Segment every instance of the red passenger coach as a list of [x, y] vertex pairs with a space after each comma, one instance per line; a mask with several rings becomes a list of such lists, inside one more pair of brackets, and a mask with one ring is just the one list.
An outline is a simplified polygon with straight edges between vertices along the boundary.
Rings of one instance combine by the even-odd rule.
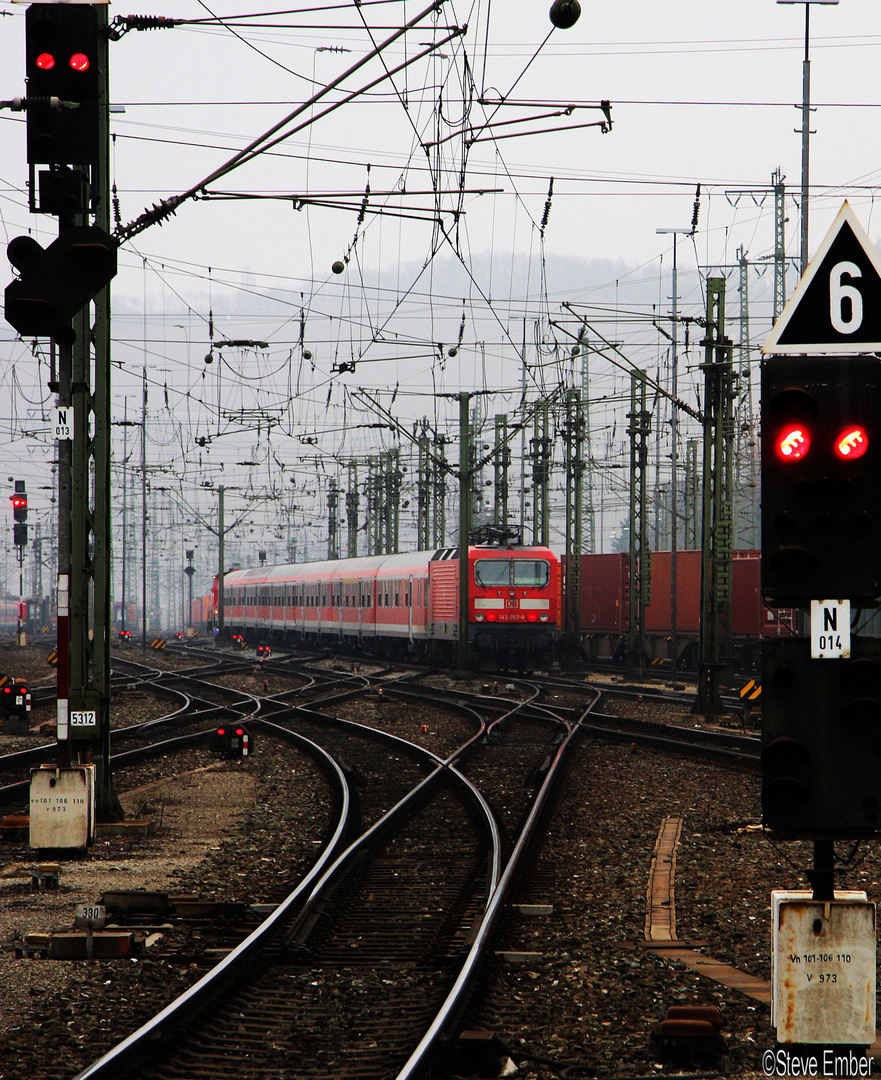
[[[457, 660], [459, 634], [459, 549], [439, 550], [233, 571], [224, 578], [224, 632], [306, 647], [333, 647], [384, 658], [414, 658], [450, 665]], [[560, 583], [558, 558], [547, 548], [488, 544], [469, 547], [468, 627], [469, 657], [474, 666], [527, 668], [551, 663], [557, 630]]]

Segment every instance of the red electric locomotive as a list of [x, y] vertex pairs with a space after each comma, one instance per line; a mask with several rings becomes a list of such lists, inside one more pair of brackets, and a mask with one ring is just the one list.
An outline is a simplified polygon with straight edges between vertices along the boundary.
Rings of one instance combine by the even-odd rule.
[[[232, 571], [224, 577], [224, 633], [239, 633], [251, 640], [309, 647], [324, 646], [347, 649], [379, 657], [421, 659], [449, 665], [457, 661], [459, 631], [459, 549], [438, 550]], [[532, 669], [550, 665], [557, 633], [560, 590], [560, 562], [550, 549], [510, 543], [471, 544], [468, 555], [468, 634], [470, 663], [475, 667]]]

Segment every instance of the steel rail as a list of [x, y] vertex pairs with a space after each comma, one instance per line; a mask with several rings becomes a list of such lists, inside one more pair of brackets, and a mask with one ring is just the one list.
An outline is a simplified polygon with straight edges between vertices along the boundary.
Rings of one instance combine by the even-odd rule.
[[[574, 738], [580, 733], [580, 722], [571, 726], [565, 739], [559, 746], [542, 784], [534, 799], [526, 821], [500, 879], [492, 894], [462, 968], [448, 995], [425, 1034], [402, 1069], [396, 1075], [395, 1080], [414, 1080], [423, 1069], [439, 1038], [443, 1036], [459, 1018], [505, 904], [515, 875], [536, 834], [539, 822], [547, 806]], [[599, 702], [599, 693], [585, 711], [584, 716]]]
[[222, 960], [192, 986], [146, 1023], [96, 1061], [77, 1074], [72, 1080], [117, 1080], [126, 1076], [129, 1065], [153, 1043], [202, 1008], [220, 992], [253, 957], [277, 926], [326, 873], [328, 865], [336, 858], [347, 828], [352, 804], [351, 792], [344, 772], [328, 753], [319, 746], [289, 730], [264, 720], [255, 722], [281, 737], [298, 742], [319, 760], [336, 781], [341, 798], [340, 812], [331, 838], [316, 863], [294, 890], [256, 929]]

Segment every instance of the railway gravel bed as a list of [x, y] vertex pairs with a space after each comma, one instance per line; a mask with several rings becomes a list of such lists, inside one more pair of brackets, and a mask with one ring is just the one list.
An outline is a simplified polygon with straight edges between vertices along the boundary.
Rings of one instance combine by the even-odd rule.
[[26, 933], [71, 930], [75, 903], [94, 903], [109, 889], [145, 889], [213, 899], [256, 903], [277, 901], [307, 869], [322, 840], [326, 819], [323, 781], [313, 763], [292, 750], [275, 745], [248, 764], [218, 761], [196, 750], [174, 760], [181, 777], [168, 782], [169, 765], [150, 761], [127, 774], [128, 796], [119, 789], [128, 814], [155, 816], [156, 835], [136, 840], [111, 839], [96, 842], [85, 855], [62, 861], [58, 891], [33, 892], [30, 873], [36, 854], [25, 847], [5, 844], [0, 849], [0, 978], [6, 1005], [0, 1012], [0, 1080], [67, 1080], [196, 981], [213, 961], [204, 958], [204, 942], [186, 930], [170, 934], [167, 941], [140, 956], [109, 961], [57, 961], [17, 958], [13, 942]]
[[[715, 1004], [721, 1008], [729, 1050], [719, 1066], [724, 1074], [761, 1075], [761, 1051], [774, 1045], [767, 1008], [654, 955], [642, 945], [649, 862], [662, 818], [673, 813], [684, 818], [676, 871], [676, 914], [679, 937], [705, 941], [707, 952], [757, 976], [769, 977], [770, 889], [802, 887], [810, 853], [804, 845], [773, 846], [759, 829], [758, 777], [656, 751], [584, 741], [579, 746], [536, 869], [515, 899], [521, 903], [552, 906], [550, 914], [523, 913], [512, 905], [502, 925], [494, 959], [465, 1025], [494, 1031], [517, 1062], [521, 1079], [546, 1080], [581, 1062], [570, 1075], [641, 1076], [663, 1072], [655, 1059], [649, 1033], [671, 1004]], [[201, 975], [204, 967], [186, 951], [127, 960], [54, 962], [13, 958], [14, 935], [69, 923], [74, 902], [94, 901], [109, 886], [159, 888], [226, 899], [256, 900], [279, 871], [274, 854], [262, 848], [267, 837], [291, 830], [304, 860], [320, 828], [321, 781], [315, 773], [258, 753], [251, 765], [227, 765], [205, 774], [226, 782], [235, 799], [195, 798], [177, 820], [169, 803], [158, 835], [145, 841], [108, 841], [71, 865], [69, 880], [81, 874], [80, 886], [51, 894], [32, 892], [28, 870], [34, 855], [22, 846], [0, 845], [0, 975], [7, 1005], [0, 1013], [0, 1080], [67, 1080]], [[878, 854], [873, 853], [845, 882], [880, 899]], [[437, 1063], [430, 1080], [494, 1074], [468, 1071], [451, 1058]], [[360, 971], [357, 993], [382, 995], [382, 972]], [[297, 1056], [279, 1058], [278, 1080], [295, 1080]], [[303, 1037], [333, 1053], [332, 1035], [316, 1030]], [[640, 716], [665, 720], [654, 706], [640, 705]]]

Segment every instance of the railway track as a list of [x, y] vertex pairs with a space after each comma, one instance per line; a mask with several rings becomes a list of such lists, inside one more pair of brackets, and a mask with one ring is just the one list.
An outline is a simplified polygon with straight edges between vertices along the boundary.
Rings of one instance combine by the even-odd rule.
[[[535, 830], [534, 808], [548, 802], [556, 768], [543, 764], [550, 753], [559, 767], [574, 729], [566, 721], [528, 721], [528, 737], [517, 737], [498, 716], [473, 719], [474, 731], [445, 759], [396, 736], [317, 714], [314, 710], [271, 701], [272, 720], [252, 720], [253, 726], [308, 728], [311, 737], [321, 737], [343, 758], [344, 732], [363, 787], [383, 787], [383, 795], [354, 800], [368, 809], [347, 816], [347, 836], [355, 819], [363, 830], [306, 897], [301, 885], [262, 926], [168, 1013], [81, 1074], [85, 1077], [160, 1077], [216, 1075], [217, 1059], [210, 1047], [224, 1046], [225, 1069], [254, 1077], [288, 1052], [292, 1031], [298, 1048], [297, 1076], [406, 1076], [425, 1058], [462, 1003], [502, 902], [503, 890]], [[488, 799], [464, 773], [481, 773], [480, 759], [492, 758], [481, 784], [492, 788]], [[249, 1017], [258, 1034], [243, 1039], [241, 1021], [232, 1026], [230, 1017]], [[220, 999], [217, 987], [234, 979], [237, 996]], [[179, 1029], [182, 1014], [190, 1037], [182, 1048]], [[149, 1046], [149, 1061], [138, 1063], [138, 1044]], [[348, 1034], [338, 1031], [340, 1012], [349, 1017]], [[501, 827], [489, 802], [505, 808]], [[365, 747], [382, 739], [378, 758]], [[359, 996], [359, 976], [372, 982]], [[523, 786], [530, 776], [540, 777], [539, 785]], [[224, 1042], [223, 1028], [239, 1032]], [[166, 1049], [157, 1054], [158, 1040], [167, 1038]], [[336, 687], [329, 697], [347, 692]], [[235, 1045], [240, 1055], [231, 1065]]]
[[[286, 1021], [275, 1014], [275, 1005], [265, 1011], [255, 1003], [264, 1000], [266, 990], [249, 990], [238, 1002], [222, 1005], [215, 989], [208, 991], [212, 1011], [228, 1019], [226, 1037], [254, 1055], [253, 1040], [242, 1017], [277, 1033], [288, 1022], [288, 1037], [296, 1029], [297, 1038], [282, 1044], [270, 1034], [261, 1035], [255, 1040], [282, 1060], [293, 1045], [305, 1047], [314, 1072], [302, 1071], [302, 1076], [360, 1076], [352, 1062], [362, 1049], [366, 1058], [382, 1056], [369, 1043], [377, 1024], [385, 1030], [374, 1003], [377, 998], [387, 1002], [394, 1016], [409, 1017], [407, 1038], [402, 1034], [394, 1040], [404, 1076], [407, 1041], [423, 1065], [438, 1043], [445, 1044], [453, 1033], [466, 996], [457, 992], [447, 1010], [437, 1009], [433, 1023], [425, 1016], [423, 978], [434, 987], [444, 974], [449, 980], [450, 993], [472, 985], [480, 961], [473, 959], [454, 977], [450, 966], [479, 943], [484, 951], [504, 902], [501, 899], [502, 877], [508, 890], [523, 859], [513, 859], [526, 846], [521, 827], [532, 819], [530, 799], [514, 797], [528, 779], [529, 790], [544, 789], [550, 775], [551, 761], [574, 728], [571, 705], [547, 711], [529, 686], [519, 687], [521, 700], [496, 700], [493, 694], [479, 696], [477, 710], [459, 693], [446, 708], [455, 707], [459, 725], [468, 730], [459, 755], [447, 747], [418, 764], [418, 750], [402, 749], [409, 740], [398, 737], [392, 753], [380, 750], [374, 761], [361, 743], [357, 753], [344, 749], [346, 725], [317, 709], [317, 693], [327, 698], [321, 709], [359, 708], [350, 672], [311, 682], [309, 707], [289, 708], [288, 700], [262, 699], [259, 719], [251, 721], [259, 732], [261, 724], [294, 729], [317, 740], [321, 737], [342, 761], [349, 782], [361, 785], [359, 829], [384, 835], [389, 849], [375, 848], [358, 857], [355, 877], [318, 889], [311, 906], [300, 892], [301, 913], [264, 946], [266, 956], [280, 957], [280, 972], [271, 977], [289, 994], [294, 983], [302, 994], [294, 1011], [307, 1019], [294, 1029], [295, 1017]], [[430, 824], [424, 835], [411, 831], [417, 824], [391, 825], [397, 805], [408, 802], [407, 791], [438, 785], [427, 778], [437, 774], [446, 780], [461, 772], [486, 792], [484, 802], [495, 811], [497, 870], [492, 878], [486, 869], [488, 849], [472, 837], [470, 854], [444, 852], [451, 828], [432, 832], [430, 823], [474, 817], [474, 810], [450, 803], [455, 794], [445, 785], [439, 803], [423, 803], [421, 814]], [[364, 1019], [353, 1024], [358, 1032], [344, 1069], [334, 1073], [326, 1047], [341, 1047], [340, 1034], [322, 1010], [330, 1004], [351, 1017], [362, 996], [370, 999]], [[204, 1071], [174, 1072], [173, 1068], [199, 1070], [192, 1058], [186, 1066], [170, 1064], [168, 1073], [134, 1072], [132, 1061], [98, 1064], [80, 1074], [82, 1077], [212, 1075], [215, 1060], [204, 1065]], [[386, 956], [384, 962], [373, 951], [391, 939], [403, 946], [402, 924], [414, 924], [426, 933], [415, 936], [418, 962], [404, 953]], [[405, 703], [438, 699], [437, 689], [386, 683], [383, 696]], [[378, 770], [392, 760], [397, 787], [374, 799]], [[415, 988], [416, 1003], [411, 1010], [384, 977], [401, 970], [408, 993]], [[405, 880], [411, 882], [404, 894], [419, 900], [409, 909], [385, 890]], [[389, 717], [384, 725], [394, 731], [401, 728], [390, 701], [384, 704]], [[427, 899], [419, 884], [434, 883], [441, 889], [440, 899]], [[410, 877], [403, 855], [415, 855], [415, 877]], [[428, 1048], [419, 1051], [417, 1028], [424, 1028]], [[202, 1040], [216, 1045], [222, 1033], [213, 1032]], [[157, 1028], [149, 1035], [151, 1046], [163, 1035]], [[498, 768], [502, 755], [511, 757], [509, 766]], [[327, 987], [326, 994], [316, 995], [315, 983]], [[380, 914], [398, 912], [387, 924]], [[297, 699], [297, 690], [277, 696]], [[167, 1021], [172, 1032], [181, 1020]], [[399, 1075], [388, 1071], [363, 1075]], [[428, 959], [426, 941], [434, 951]]]

